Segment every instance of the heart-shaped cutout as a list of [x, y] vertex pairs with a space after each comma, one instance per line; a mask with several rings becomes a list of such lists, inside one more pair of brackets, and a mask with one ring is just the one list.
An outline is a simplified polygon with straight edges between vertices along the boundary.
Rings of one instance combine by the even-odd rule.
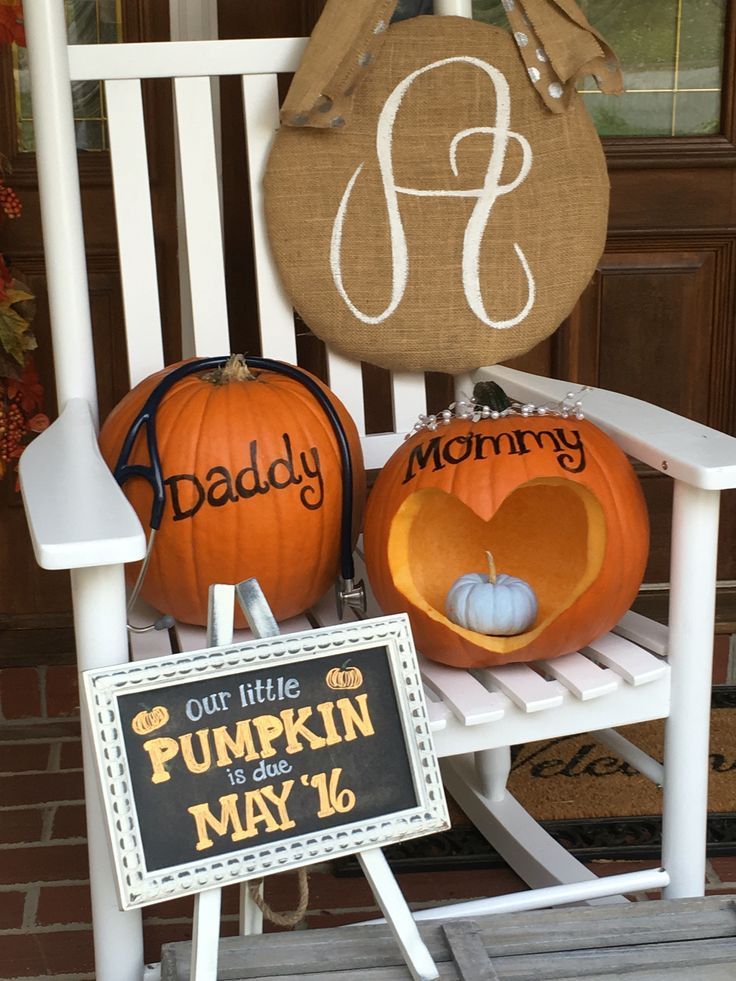
[[[392, 520], [388, 546], [389, 562], [396, 587], [428, 616], [491, 651], [509, 654], [537, 636], [593, 583], [601, 571], [606, 543], [606, 525], [603, 510], [595, 495], [582, 485], [563, 478], [538, 478], [521, 485], [504, 499], [489, 521], [485, 521], [463, 502], [444, 491], [432, 487], [419, 490], [405, 500]], [[539, 610], [535, 623], [528, 631], [511, 637], [483, 636], [451, 622], [445, 615], [445, 598], [455, 579], [469, 572], [487, 572], [486, 550], [493, 552], [497, 570], [528, 581], [537, 595]]]

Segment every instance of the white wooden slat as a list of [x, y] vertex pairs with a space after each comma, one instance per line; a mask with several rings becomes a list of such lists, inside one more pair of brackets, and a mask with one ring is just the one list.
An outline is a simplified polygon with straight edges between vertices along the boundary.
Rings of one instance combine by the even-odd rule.
[[666, 656], [669, 646], [669, 631], [667, 626], [644, 616], [633, 611], [628, 611], [614, 628], [612, 632], [621, 636], [645, 648], [655, 654], [661, 656]]
[[449, 707], [445, 704], [439, 696], [428, 687], [424, 685], [424, 691], [430, 730], [432, 732], [437, 732], [446, 729], [448, 720], [451, 714]]
[[472, 0], [435, 0], [433, 7], [435, 15], [442, 16], [460, 16], [472, 18]]
[[608, 669], [604, 668], [577, 652], [573, 652], [548, 661], [538, 662], [543, 671], [562, 684], [578, 698], [583, 701], [611, 693], [619, 687], [620, 678]]
[[364, 396], [362, 372], [360, 363], [346, 357], [328, 347], [327, 352], [328, 376], [328, 384], [332, 390], [342, 402], [352, 418], [361, 437], [365, 437], [365, 419]]
[[230, 348], [227, 312], [220, 199], [210, 78], [176, 78], [174, 84], [178, 145], [184, 215], [187, 258], [191, 295], [195, 349], [198, 357], [228, 354]]
[[392, 389], [394, 428], [397, 433], [410, 433], [420, 414], [426, 413], [426, 393], [424, 375], [420, 373], [405, 373], [394, 372], [391, 379]]
[[526, 664], [508, 664], [497, 667], [486, 668], [479, 672], [479, 676], [489, 688], [499, 690], [526, 713], [531, 713], [557, 707], [563, 702], [564, 690], [557, 680], [547, 681]]
[[256, 285], [263, 356], [296, 364], [297, 359], [293, 309], [284, 291], [273, 260], [269, 244], [263, 204], [263, 180], [272, 141], [279, 124], [279, 106], [276, 74], [262, 75], [243, 75], [242, 84], [246, 130], [246, 145], [248, 161], [248, 176], [251, 200], [251, 214], [254, 255], [256, 266]]
[[634, 686], [642, 685], [661, 678], [669, 670], [666, 662], [657, 658], [644, 649], [622, 637], [609, 633], [591, 644], [584, 652], [606, 667], [610, 668], [623, 677], [625, 681]]
[[420, 657], [420, 668], [425, 686], [433, 690], [451, 709], [453, 713], [464, 726], [471, 726], [495, 721], [503, 717], [506, 709], [506, 700], [497, 693], [490, 692], [466, 671], [455, 669]]
[[153, 227], [143, 111], [140, 82], [136, 80], [106, 82], [105, 91], [121, 274], [130, 382], [133, 387], [143, 378], [162, 368], [164, 361]]
[[362, 441], [363, 445], [364, 461], [366, 469], [378, 469], [382, 467], [393, 453], [401, 446], [405, 438], [405, 434], [392, 432], [366, 435]]
[[289, 72], [296, 71], [307, 43], [307, 38], [261, 38], [208, 41], [153, 42], [136, 43], [75, 45], [68, 48], [71, 78], [77, 80], [123, 79], [136, 78], [242, 75], [244, 64], [250, 73]]

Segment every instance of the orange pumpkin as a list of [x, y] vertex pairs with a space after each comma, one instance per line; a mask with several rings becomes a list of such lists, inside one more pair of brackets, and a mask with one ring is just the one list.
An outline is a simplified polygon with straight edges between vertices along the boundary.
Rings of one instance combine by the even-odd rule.
[[[164, 512], [140, 595], [155, 608], [187, 623], [206, 624], [209, 584], [234, 583], [250, 577], [257, 578], [278, 621], [298, 614], [320, 599], [338, 572], [341, 536], [342, 469], [337, 440], [323, 407], [301, 382], [272, 370], [250, 371], [240, 356], [233, 356], [226, 367], [183, 377], [165, 394], [155, 413], [155, 428], [166, 496]], [[105, 421], [100, 434], [100, 449], [109, 467], [114, 468], [130, 425], [157, 384], [179, 365], [173, 365], [143, 380], [122, 400]], [[336, 396], [318, 380], [303, 372], [325, 392], [337, 413], [349, 443], [353, 477], [353, 545], [360, 528], [365, 482], [360, 443], [354, 424]], [[151, 514], [152, 492], [147, 481], [134, 475], [124, 483], [124, 490], [145, 527]], [[138, 435], [129, 459], [130, 465], [147, 465], [150, 459], [143, 434]], [[140, 566], [127, 568], [128, 582], [134, 582]], [[238, 610], [236, 624], [243, 627], [245, 621]]]
[[[367, 569], [376, 596], [385, 613], [407, 611], [418, 648], [429, 658], [454, 666], [475, 667], [551, 658], [579, 649], [610, 629], [629, 608], [643, 577], [649, 546], [648, 516], [639, 483], [625, 455], [600, 429], [582, 418], [514, 414], [494, 418], [440, 420], [435, 429], [417, 432], [397, 450], [380, 473], [368, 499], [364, 537]], [[486, 550], [493, 551], [498, 569], [528, 582], [536, 593], [540, 608], [533, 626], [515, 636], [487, 636], [451, 622], [444, 613], [447, 593], [460, 575], [486, 571]]]

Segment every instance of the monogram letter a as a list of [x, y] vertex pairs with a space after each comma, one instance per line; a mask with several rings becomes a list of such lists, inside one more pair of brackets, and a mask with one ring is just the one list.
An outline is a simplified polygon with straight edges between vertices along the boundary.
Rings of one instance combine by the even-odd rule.
[[[513, 192], [526, 178], [532, 166], [532, 150], [525, 136], [510, 130], [510, 103], [508, 82], [502, 72], [482, 60], [467, 55], [439, 60], [413, 72], [397, 85], [386, 100], [378, 120], [376, 138], [377, 157], [384, 191], [389, 229], [392, 269], [391, 293], [388, 304], [380, 314], [372, 315], [360, 310], [351, 300], [344, 286], [342, 271], [342, 237], [349, 201], [364, 164], [358, 166], [346, 186], [333, 225], [330, 247], [330, 264], [333, 281], [341, 297], [354, 316], [365, 324], [379, 324], [389, 318], [401, 303], [409, 279], [409, 255], [398, 203], [400, 194], [418, 197], [472, 197], [477, 199], [464, 233], [460, 274], [466, 299], [471, 310], [481, 322], [494, 329], [505, 329], [515, 326], [525, 319], [535, 302], [535, 281], [523, 251], [517, 242], [513, 246], [527, 283], [527, 299], [522, 309], [514, 317], [494, 321], [486, 311], [480, 283], [480, 250], [493, 207], [498, 197]], [[487, 134], [494, 139], [482, 187], [461, 190], [449, 189], [424, 190], [396, 185], [393, 171], [392, 144], [394, 123], [404, 97], [411, 86], [423, 74], [458, 62], [472, 65], [487, 75], [494, 89], [496, 102], [496, 125], [472, 127], [455, 133], [449, 149], [449, 162], [453, 175], [457, 177], [457, 147], [468, 135]], [[515, 140], [521, 148], [522, 160], [518, 175], [508, 185], [500, 183], [509, 140]]]

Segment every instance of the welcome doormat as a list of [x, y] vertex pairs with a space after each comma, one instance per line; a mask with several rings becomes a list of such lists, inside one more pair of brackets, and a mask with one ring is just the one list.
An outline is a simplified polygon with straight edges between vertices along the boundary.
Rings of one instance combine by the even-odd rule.
[[[517, 746], [512, 751], [512, 770], [508, 785], [510, 791], [556, 840], [583, 862], [595, 859], [648, 859], [660, 856], [662, 791], [607, 747], [597, 743], [591, 735], [584, 734]], [[736, 854], [736, 687], [718, 686], [712, 693], [709, 789], [708, 855]], [[436, 871], [467, 868], [493, 868], [505, 863], [454, 802], [449, 798], [452, 826], [448, 831], [393, 846], [384, 851], [394, 871]], [[619, 728], [620, 733], [661, 761], [664, 723], [660, 720]], [[345, 859], [335, 871], [351, 875], [354, 860]]]

